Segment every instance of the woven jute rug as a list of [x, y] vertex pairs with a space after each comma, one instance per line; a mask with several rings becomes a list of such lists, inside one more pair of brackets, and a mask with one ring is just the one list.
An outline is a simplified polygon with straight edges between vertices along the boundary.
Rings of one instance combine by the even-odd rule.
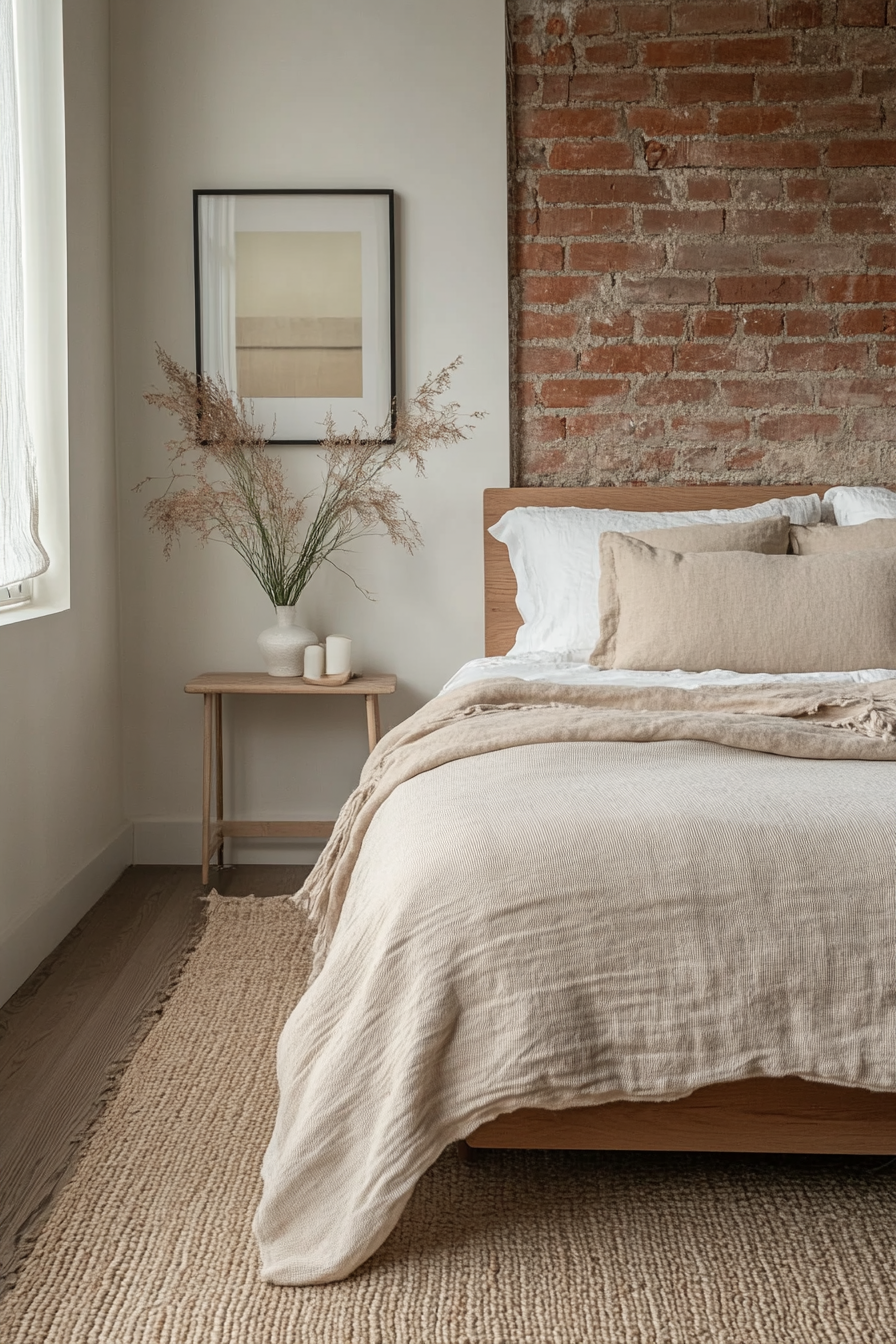
[[422, 1180], [399, 1226], [374, 1258], [343, 1283], [313, 1288], [284, 1288], [260, 1283], [250, 1223], [260, 1192], [259, 1167], [276, 1111], [274, 1056], [278, 1032], [302, 990], [310, 960], [305, 920], [287, 900], [212, 899], [206, 931], [157, 1023], [142, 1041], [11, 1292], [0, 1303], [0, 1341], [10, 1344], [465, 1344], [887, 1344], [896, 1338], [893, 1282], [896, 1200], [892, 1170], [857, 1161], [629, 1154], [495, 1154], [464, 1168], [451, 1148]]

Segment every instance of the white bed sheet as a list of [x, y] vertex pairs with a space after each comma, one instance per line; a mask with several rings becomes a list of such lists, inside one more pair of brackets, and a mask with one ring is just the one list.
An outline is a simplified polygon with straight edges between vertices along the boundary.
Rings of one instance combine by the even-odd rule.
[[474, 659], [464, 664], [442, 688], [440, 695], [479, 680], [513, 677], [528, 681], [541, 681], [587, 685], [671, 686], [689, 690], [708, 685], [736, 684], [831, 683], [846, 681], [865, 683], [896, 678], [895, 669], [865, 669], [847, 672], [826, 672], [767, 674], [744, 674], [721, 669], [698, 673], [681, 671], [639, 671], [624, 669], [600, 670], [590, 665], [584, 652], [576, 652], [564, 657], [555, 653], [535, 653]]

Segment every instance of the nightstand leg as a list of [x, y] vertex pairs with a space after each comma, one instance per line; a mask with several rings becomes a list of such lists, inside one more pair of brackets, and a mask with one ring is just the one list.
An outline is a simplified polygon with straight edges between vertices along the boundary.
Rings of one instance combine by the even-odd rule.
[[202, 885], [208, 885], [209, 871], [210, 816], [211, 806], [213, 706], [214, 697], [212, 693], [204, 693], [203, 770], [202, 853]]
[[369, 751], [373, 750], [379, 740], [381, 733], [378, 695], [374, 694], [365, 695], [367, 719]]
[[[215, 694], [215, 750], [216, 772], [216, 814], [219, 827], [223, 821], [223, 797], [224, 793], [223, 772], [223, 740], [222, 709], [223, 695]], [[217, 853], [217, 863], [220, 868], [224, 866], [224, 837], [221, 833]]]

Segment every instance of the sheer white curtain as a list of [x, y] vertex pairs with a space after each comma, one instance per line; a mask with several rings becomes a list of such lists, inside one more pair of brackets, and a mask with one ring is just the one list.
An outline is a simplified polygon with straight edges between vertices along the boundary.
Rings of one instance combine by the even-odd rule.
[[26, 407], [21, 207], [21, 174], [15, 38], [14, 0], [0, 0], [0, 588], [43, 574], [50, 562], [39, 538], [36, 466]]
[[200, 317], [201, 326], [203, 374], [222, 377], [228, 388], [235, 393], [237, 388], [236, 343], [236, 285], [235, 196], [209, 194], [199, 196], [199, 217]]

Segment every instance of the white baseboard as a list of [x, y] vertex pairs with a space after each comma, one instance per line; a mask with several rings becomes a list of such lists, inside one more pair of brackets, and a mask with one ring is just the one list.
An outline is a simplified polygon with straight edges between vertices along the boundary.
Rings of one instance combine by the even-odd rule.
[[[201, 822], [163, 819], [142, 819], [134, 822], [134, 864], [199, 864], [201, 852]], [[225, 860], [229, 863], [290, 864], [313, 864], [323, 848], [324, 840], [256, 839], [227, 840], [225, 847]]]
[[92, 860], [45, 902], [29, 914], [5, 936], [0, 944], [0, 1003], [4, 1003], [69, 932], [133, 861], [133, 826], [128, 822], [118, 833]]

